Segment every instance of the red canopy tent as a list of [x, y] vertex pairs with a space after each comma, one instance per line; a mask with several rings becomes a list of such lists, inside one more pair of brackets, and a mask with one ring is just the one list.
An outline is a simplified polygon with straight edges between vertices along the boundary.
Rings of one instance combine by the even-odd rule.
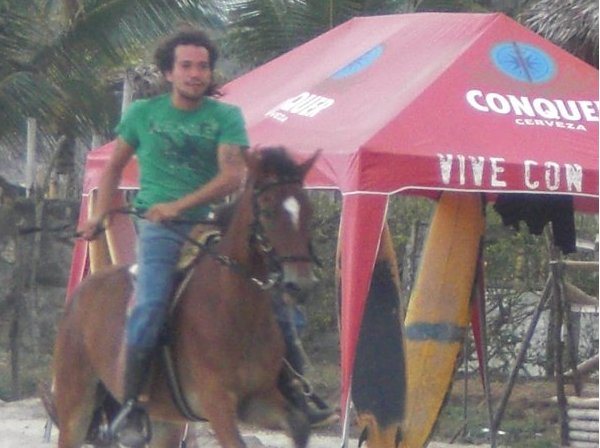
[[[299, 160], [307, 158], [319, 147], [324, 151], [307, 179], [308, 188], [338, 188], [343, 194], [341, 227], [342, 305], [341, 328], [342, 372], [342, 400], [347, 398], [359, 330], [389, 196], [400, 192], [434, 195], [443, 190], [485, 192], [491, 201], [499, 193], [557, 194], [573, 196], [576, 209], [591, 212], [598, 211], [598, 71], [502, 14], [455, 14], [431, 13], [355, 18], [224, 86], [224, 100], [242, 106], [253, 145], [285, 144]], [[104, 161], [111, 144], [90, 152], [84, 194], [97, 185], [97, 166]], [[70, 286], [76, 284], [83, 274], [84, 248], [80, 248], [74, 263]], [[125, 187], [136, 185], [135, 169], [131, 169], [124, 180]]]
[[285, 144], [300, 158], [308, 157], [317, 147], [324, 150], [307, 182], [310, 187], [339, 188], [343, 195], [341, 230], [342, 302], [341, 334], [343, 398], [347, 396], [357, 338], [389, 195], [400, 192], [434, 192], [445, 190], [488, 192], [491, 200], [497, 192], [572, 194], [579, 210], [598, 211], [598, 71], [502, 14], [447, 14], [433, 13], [356, 18], [229, 83], [224, 89], [225, 100], [243, 107], [253, 145]]

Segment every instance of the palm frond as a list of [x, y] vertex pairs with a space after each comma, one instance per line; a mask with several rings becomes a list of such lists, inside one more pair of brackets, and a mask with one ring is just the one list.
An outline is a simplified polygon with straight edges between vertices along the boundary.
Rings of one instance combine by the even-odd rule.
[[520, 15], [519, 20], [526, 26], [537, 33], [590, 64], [598, 68], [599, 28], [599, 6], [597, 0], [540, 0], [535, 2]]
[[63, 2], [56, 0], [0, 0], [0, 58], [3, 62], [0, 67], [0, 142], [22, 131], [22, 124], [28, 116], [38, 118], [40, 132], [50, 136], [55, 133], [68, 132], [76, 136], [90, 133], [92, 129], [105, 131], [113, 127], [118, 116], [120, 98], [112, 85], [115, 71], [124, 73], [125, 69], [148, 59], [155, 41], [175, 29], [179, 22], [187, 21], [206, 27], [223, 27], [223, 16], [219, 3], [196, 0], [81, 0], [68, 2], [67, 9], [60, 9]]
[[16, 72], [0, 80], [0, 135], [10, 140], [14, 138], [16, 131], [22, 129], [26, 117], [32, 117], [38, 119], [42, 125], [51, 123], [48, 118], [64, 114], [64, 109], [61, 105], [61, 94], [52, 83], [47, 82], [46, 78], [27, 72]]
[[413, 2], [413, 11], [416, 12], [485, 12], [489, 10], [476, 0], [421, 0]]
[[396, 13], [404, 11], [407, 0], [239, 0], [227, 2], [227, 12], [231, 26], [223, 45], [226, 50], [249, 68], [265, 62], [356, 16]]

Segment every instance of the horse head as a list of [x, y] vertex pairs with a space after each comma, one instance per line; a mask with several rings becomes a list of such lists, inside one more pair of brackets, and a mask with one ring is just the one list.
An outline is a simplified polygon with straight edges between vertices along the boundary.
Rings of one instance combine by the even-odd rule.
[[265, 256], [269, 271], [276, 271], [280, 277], [279, 281], [284, 291], [297, 300], [304, 300], [312, 290], [316, 282], [313, 267], [315, 258], [312, 252], [310, 223], [312, 216], [312, 208], [306, 192], [303, 188], [304, 178], [318, 156], [318, 151], [304, 163], [296, 164], [283, 147], [271, 147], [246, 154], [246, 161], [248, 168], [248, 183], [253, 187], [253, 210], [254, 220], [252, 236], [255, 245]]

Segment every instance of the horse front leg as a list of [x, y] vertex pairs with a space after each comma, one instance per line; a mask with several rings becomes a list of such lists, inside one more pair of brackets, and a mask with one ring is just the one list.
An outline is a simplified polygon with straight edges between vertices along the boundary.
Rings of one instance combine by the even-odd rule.
[[246, 402], [241, 412], [241, 419], [246, 422], [269, 429], [284, 430], [290, 437], [293, 441], [295, 448], [306, 448], [310, 435], [310, 426], [308, 420], [302, 412], [289, 404], [277, 389], [274, 389], [269, 392], [254, 396]]
[[222, 448], [246, 448], [246, 445], [239, 431], [237, 424], [237, 404], [235, 399], [231, 394], [225, 392], [218, 394], [212, 394], [208, 403], [203, 409], [203, 416], [207, 418], [217, 440]]
[[77, 448], [83, 445], [93, 416], [96, 404], [96, 390], [98, 386], [98, 382], [91, 370], [84, 367], [77, 368], [74, 363], [71, 369], [56, 369], [54, 393], [56, 398], [56, 406], [59, 431], [58, 448]]
[[63, 396], [62, 400], [63, 402], [59, 407], [58, 413], [59, 427], [58, 448], [77, 448], [82, 446], [85, 440], [92, 418], [95, 405], [95, 386], [81, 391], [80, 393], [70, 392], [66, 394], [63, 392], [56, 393]]

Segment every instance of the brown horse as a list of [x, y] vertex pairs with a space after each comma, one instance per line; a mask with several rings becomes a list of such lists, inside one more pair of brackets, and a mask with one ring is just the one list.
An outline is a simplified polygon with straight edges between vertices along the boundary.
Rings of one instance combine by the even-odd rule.
[[[266, 288], [275, 273], [279, 276], [278, 285], [294, 295], [301, 295], [310, 289], [315, 281], [310, 244], [310, 219], [312, 210], [301, 182], [318, 155], [299, 165], [293, 162], [283, 148], [269, 148], [246, 155], [248, 174], [246, 185], [237, 202], [228, 227], [214, 252], [200, 257], [173, 313], [171, 345], [184, 396], [193, 413], [208, 420], [220, 445], [229, 448], [245, 447], [237, 426], [237, 419], [266, 427], [284, 429], [290, 435], [296, 448], [305, 447], [309, 436], [309, 427], [304, 416], [288, 404], [276, 387], [282, 364], [284, 343], [272, 311], [271, 294]], [[68, 306], [60, 326], [54, 353], [54, 396], [59, 429], [59, 448], [75, 448], [83, 444], [98, 408], [103, 402], [106, 391], [120, 401], [123, 393], [124, 331], [127, 304], [133, 290], [133, 280], [127, 267], [114, 267], [90, 276], [78, 288]], [[173, 429], [180, 429], [186, 420], [171, 399], [162, 362], [156, 362], [150, 379], [144, 404], [153, 422], [152, 447], [173, 447]]]

